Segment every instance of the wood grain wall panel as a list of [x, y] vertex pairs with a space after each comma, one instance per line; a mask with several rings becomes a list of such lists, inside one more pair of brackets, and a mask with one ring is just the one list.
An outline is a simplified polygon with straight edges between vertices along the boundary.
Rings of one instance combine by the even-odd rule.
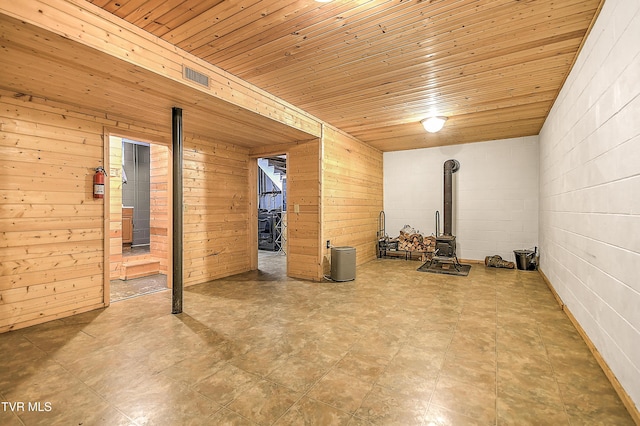
[[109, 139], [109, 159], [108, 184], [110, 185], [109, 202], [110, 207], [109, 224], [110, 233], [109, 237], [110, 241], [109, 260], [109, 273], [110, 279], [117, 279], [121, 277], [123, 256], [122, 247], [122, 166], [122, 138], [112, 135]]
[[287, 186], [288, 190], [287, 201], [287, 229], [288, 237], [287, 268], [287, 275], [291, 277], [317, 281], [323, 277], [320, 262], [320, 230], [321, 226], [320, 209], [320, 173], [319, 166], [320, 144], [319, 139], [315, 141], [299, 144], [290, 148], [287, 154]]
[[[375, 259], [379, 213], [383, 208], [383, 160], [381, 152], [327, 125], [323, 137], [322, 186], [322, 241], [330, 240], [333, 246], [347, 246], [356, 248], [356, 263], [360, 264]], [[327, 274], [330, 267], [330, 249], [323, 248], [323, 272]]]
[[104, 231], [104, 206], [102, 200], [92, 199], [92, 180], [95, 168], [103, 163], [102, 125], [89, 116], [83, 118], [67, 116], [67, 111], [14, 98], [3, 91], [0, 95], [0, 126], [2, 130], [0, 148], [4, 154], [0, 168], [1, 196], [0, 220], [4, 226], [0, 239], [0, 332], [96, 308], [103, 305]]
[[184, 285], [188, 286], [247, 271], [251, 268], [248, 244], [249, 198], [248, 174], [249, 170], [249, 158], [247, 149], [228, 144], [219, 143], [201, 138], [196, 139], [186, 138], [184, 144], [183, 194], [184, 214]]
[[[102, 164], [104, 154], [103, 137], [105, 133], [161, 142], [153, 145], [153, 160], [168, 165], [170, 157], [168, 142], [170, 135], [156, 129], [79, 112], [76, 107], [29, 97], [17, 97], [12, 93], [0, 90], [0, 150], [5, 154], [0, 161], [0, 221], [3, 231], [0, 235], [0, 332], [6, 331], [98, 308], [104, 306], [104, 264], [105, 238], [111, 255], [110, 262], [120, 255], [119, 223], [105, 236], [103, 202], [92, 198], [92, 181], [95, 167]], [[184, 261], [185, 285], [192, 285], [250, 270], [248, 226], [249, 216], [248, 149], [191, 135], [184, 139], [185, 160], [184, 164], [185, 250]], [[152, 251], [161, 258], [170, 252], [167, 228], [170, 218], [167, 195], [172, 191], [166, 180], [170, 169], [154, 167], [151, 175], [154, 193], [151, 218], [154, 236]], [[118, 190], [121, 186], [120, 158], [116, 155], [109, 158], [111, 167], [109, 175], [115, 180], [110, 218], [117, 222], [121, 214], [121, 200]], [[317, 171], [317, 151], [312, 157]], [[168, 261], [162, 261], [161, 268], [168, 269]], [[114, 147], [120, 143], [117, 137]]]
[[169, 239], [170, 233], [168, 232], [170, 223], [170, 216], [169, 212], [170, 206], [169, 198], [170, 192], [169, 183], [171, 180], [169, 170], [171, 160], [169, 147], [158, 144], [150, 144], [150, 151], [150, 252], [151, 256], [159, 260], [160, 264], [159, 271], [167, 276], [169, 268], [169, 257], [171, 254], [171, 248]]

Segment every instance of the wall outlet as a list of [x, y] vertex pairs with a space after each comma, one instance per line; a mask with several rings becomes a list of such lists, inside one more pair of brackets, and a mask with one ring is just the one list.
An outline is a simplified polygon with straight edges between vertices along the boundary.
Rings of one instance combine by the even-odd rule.
[[329, 249], [330, 247], [330, 240], [327, 240], [326, 243], [326, 248]]

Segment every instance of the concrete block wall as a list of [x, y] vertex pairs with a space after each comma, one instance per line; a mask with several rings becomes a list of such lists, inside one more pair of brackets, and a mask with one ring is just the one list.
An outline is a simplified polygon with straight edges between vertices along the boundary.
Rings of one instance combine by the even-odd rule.
[[568, 308], [573, 314], [636, 405], [640, 407], [640, 42], [640, 3], [636, 0], [617, 0], [606, 2], [540, 134], [540, 237], [542, 270]]
[[384, 209], [386, 217], [386, 230], [389, 237], [397, 236], [404, 225], [408, 224], [427, 235], [435, 234], [435, 211], [440, 211], [442, 233], [443, 209], [443, 163], [449, 159], [457, 159], [461, 165], [460, 171], [453, 175], [453, 232], [457, 237], [458, 257], [462, 259], [484, 260], [485, 256], [497, 254], [508, 260], [514, 260], [513, 249], [532, 249], [538, 245], [538, 136], [528, 137], [451, 146], [384, 153]]

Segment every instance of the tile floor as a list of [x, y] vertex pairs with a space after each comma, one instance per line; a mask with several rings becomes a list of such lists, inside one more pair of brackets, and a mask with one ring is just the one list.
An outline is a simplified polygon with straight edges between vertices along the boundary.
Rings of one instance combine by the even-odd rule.
[[587, 348], [536, 272], [490, 269], [475, 264], [467, 278], [417, 272], [418, 262], [382, 259], [358, 267], [356, 281], [344, 283], [310, 283], [282, 277], [282, 258], [262, 259], [261, 270], [185, 289], [184, 314], [170, 315], [170, 292], [160, 292], [115, 303], [111, 307], [0, 335], [0, 399], [5, 402], [25, 402], [25, 411], [0, 409], [0, 425], [214, 425], [218, 424], [337, 425], [468, 425], [572, 425], [581, 424], [630, 425], [634, 423]]
[[110, 281], [110, 301], [111, 303], [120, 301], [126, 299], [160, 291], [168, 290], [167, 287], [167, 276], [162, 274], [156, 274], [150, 276], [125, 280], [116, 279]]

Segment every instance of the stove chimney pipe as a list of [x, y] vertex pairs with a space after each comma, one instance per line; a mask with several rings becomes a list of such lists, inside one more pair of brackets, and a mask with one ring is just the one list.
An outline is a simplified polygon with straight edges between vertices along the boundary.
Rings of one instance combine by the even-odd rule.
[[452, 174], [458, 171], [460, 167], [460, 163], [454, 159], [450, 159], [444, 162], [444, 230], [443, 235], [448, 236], [452, 236]]

